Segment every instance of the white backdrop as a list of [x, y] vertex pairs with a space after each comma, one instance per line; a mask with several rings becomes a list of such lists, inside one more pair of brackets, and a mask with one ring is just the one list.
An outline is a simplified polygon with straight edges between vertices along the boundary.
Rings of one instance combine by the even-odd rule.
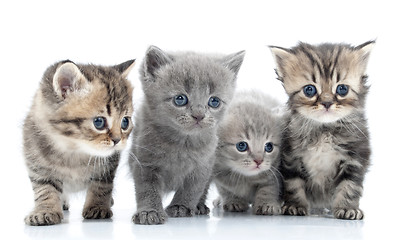
[[[400, 222], [404, 213], [405, 156], [403, 151], [406, 133], [404, 119], [406, 80], [404, 67], [405, 43], [405, 8], [401, 1], [336, 1], [221, 1], [217, 0], [195, 1], [78, 1], [15, 1], [0, 2], [0, 76], [1, 88], [0, 99], [1, 109], [0, 126], [2, 135], [0, 139], [1, 154], [0, 205], [1, 209], [0, 224], [12, 233], [21, 231], [23, 218], [33, 205], [31, 188], [23, 162], [21, 126], [43, 73], [48, 66], [59, 60], [69, 59], [75, 62], [113, 65], [136, 57], [138, 65], [128, 77], [135, 86], [135, 105], [141, 95], [138, 77], [138, 68], [147, 47], [153, 44], [165, 50], [191, 50], [200, 52], [229, 53], [245, 49], [247, 54], [238, 79], [238, 89], [254, 88], [260, 89], [285, 102], [286, 96], [274, 73], [274, 62], [267, 45], [290, 47], [301, 41], [312, 43], [331, 42], [344, 42], [357, 45], [369, 40], [378, 39], [371, 56], [368, 71], [371, 89], [367, 103], [367, 115], [369, 119], [373, 155], [372, 164], [365, 183], [365, 193], [360, 206], [365, 210], [367, 223], [364, 236], [374, 236], [373, 230], [380, 229], [381, 233], [393, 233]], [[120, 166], [115, 193], [116, 199], [116, 208], [131, 212], [136, 208], [132, 186], [125, 161]], [[78, 196], [78, 202], [83, 203], [83, 196]]]

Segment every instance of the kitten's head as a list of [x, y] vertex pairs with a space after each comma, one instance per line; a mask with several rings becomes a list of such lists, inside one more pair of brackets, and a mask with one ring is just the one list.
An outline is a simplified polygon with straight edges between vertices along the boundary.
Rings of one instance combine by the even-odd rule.
[[374, 45], [375, 41], [370, 41], [355, 47], [343, 44], [322, 44], [316, 46], [304, 43], [300, 43], [291, 49], [270, 46], [276, 61], [278, 79], [282, 81], [285, 89], [289, 97], [288, 104], [290, 108], [294, 113], [298, 112], [304, 117], [323, 123], [335, 122], [363, 109], [366, 95], [368, 88], [366, 85], [366, 77], [365, 72], [370, 52]]
[[132, 86], [126, 78], [134, 63], [134, 59], [115, 66], [108, 67], [89, 65], [81, 65], [68, 61], [59, 62], [48, 69], [41, 84], [41, 90], [36, 99], [34, 110], [41, 120], [48, 123], [49, 134], [58, 140], [55, 144], [66, 150], [97, 156], [108, 156], [125, 148], [128, 137], [133, 127], [131, 117], [133, 112], [132, 99]]
[[282, 116], [274, 111], [278, 111], [276, 107], [275, 101], [257, 92], [255, 95], [249, 97], [239, 94], [235, 96], [235, 100], [230, 107], [218, 130], [219, 143], [216, 152], [216, 158], [217, 164], [222, 164], [240, 174], [247, 176], [253, 176], [277, 168], [279, 164], [280, 133]]
[[226, 106], [232, 98], [236, 83], [236, 77], [243, 60], [244, 52], [240, 52], [223, 57], [213, 57], [190, 52], [184, 53], [171, 54], [163, 51], [155, 46], [151, 46], [147, 51], [143, 65], [140, 71], [147, 107], [152, 116], [151, 120], [162, 126], [170, 127], [179, 131], [186, 135], [199, 133], [203, 130], [213, 128], [222, 117]]

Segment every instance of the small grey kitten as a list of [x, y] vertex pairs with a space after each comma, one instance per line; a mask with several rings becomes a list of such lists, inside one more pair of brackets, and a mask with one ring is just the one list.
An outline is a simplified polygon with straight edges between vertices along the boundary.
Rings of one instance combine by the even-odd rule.
[[134, 65], [134, 59], [118, 65], [109, 67], [90, 65], [79, 65], [68, 60], [56, 63], [47, 69], [40, 84], [29, 113], [24, 122], [23, 135], [25, 160], [35, 196], [35, 208], [25, 219], [25, 223], [29, 225], [50, 225], [60, 223], [63, 218], [63, 210], [68, 210], [68, 194], [74, 192], [87, 189], [86, 199], [82, 214], [85, 219], [111, 218], [111, 213], [113, 182], [121, 151], [125, 148], [127, 140], [132, 129], [131, 116], [133, 112], [132, 97], [133, 88], [126, 78], [129, 72]]
[[239, 212], [245, 211], [249, 208], [249, 204], [252, 204], [252, 209], [254, 214], [263, 215], [276, 215], [281, 213], [282, 181], [281, 175], [278, 169], [280, 164], [279, 152], [281, 141], [280, 137], [283, 115], [283, 111], [281, 105], [274, 99], [258, 91], [253, 91], [249, 92], [240, 92], [236, 94], [233, 101], [228, 110], [224, 119], [220, 124], [218, 131], [219, 142], [215, 154], [215, 164], [213, 170], [213, 179], [221, 196], [214, 203], [215, 206], [222, 206], [225, 211]]
[[326, 208], [332, 211], [334, 217], [342, 219], [362, 219], [364, 215], [359, 208], [359, 201], [363, 191], [363, 181], [370, 162], [370, 154], [369, 135], [364, 111], [365, 101], [368, 90], [365, 73], [369, 56], [375, 42], [371, 41], [355, 47], [344, 44], [322, 44], [316, 46], [304, 43], [300, 43], [291, 49], [286, 49], [278, 47], [270, 47], [276, 60], [278, 79], [282, 82], [289, 97], [288, 104], [290, 116], [283, 134], [281, 171], [284, 177], [286, 187], [283, 210], [284, 214], [295, 215], [307, 215], [312, 208], [319, 209]]
[[[132, 151], [136, 157], [129, 160], [135, 182], [137, 210], [132, 220], [137, 224], [163, 224], [168, 217], [189, 217], [195, 214], [208, 214], [209, 210], [202, 199], [205, 199], [204, 192], [212, 171], [213, 161], [213, 156], [217, 143], [216, 131], [218, 124], [223, 117], [225, 111], [234, 94], [237, 74], [243, 61], [244, 51], [223, 57], [207, 56], [190, 52], [173, 54], [165, 52], [152, 45], [147, 51], [143, 64], [140, 70], [142, 84], [145, 95], [145, 99], [136, 118], [137, 127], [134, 132]], [[164, 212], [162, 201], [164, 194], [176, 190], [173, 200]]]

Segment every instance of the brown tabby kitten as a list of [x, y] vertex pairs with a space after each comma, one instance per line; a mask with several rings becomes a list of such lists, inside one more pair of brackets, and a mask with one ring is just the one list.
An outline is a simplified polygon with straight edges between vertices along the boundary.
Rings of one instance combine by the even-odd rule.
[[289, 97], [288, 104], [290, 115], [282, 137], [281, 161], [281, 171], [285, 181], [285, 191], [283, 213], [291, 215], [307, 215], [311, 209], [324, 208], [331, 209], [336, 218], [347, 219], [363, 219], [363, 213], [359, 208], [359, 201], [362, 194], [364, 177], [370, 162], [370, 156], [369, 135], [364, 111], [365, 101], [368, 90], [365, 73], [368, 59], [375, 42], [371, 41], [356, 47], [344, 44], [329, 44], [313, 45], [302, 43], [291, 49], [286, 49], [278, 47], [271, 47], [277, 64], [277, 73]]
[[25, 160], [35, 196], [35, 209], [24, 219], [27, 225], [50, 225], [60, 223], [63, 218], [62, 210], [68, 210], [67, 194], [73, 192], [87, 189], [87, 195], [82, 215], [87, 219], [111, 218], [111, 213], [113, 181], [120, 156], [120, 151], [125, 148], [127, 140], [132, 128], [131, 116], [133, 112], [132, 99], [132, 86], [126, 78], [134, 63], [134, 59], [112, 67], [88, 65], [80, 65], [67, 60], [52, 65], [46, 70], [30, 111], [25, 120], [23, 130]]

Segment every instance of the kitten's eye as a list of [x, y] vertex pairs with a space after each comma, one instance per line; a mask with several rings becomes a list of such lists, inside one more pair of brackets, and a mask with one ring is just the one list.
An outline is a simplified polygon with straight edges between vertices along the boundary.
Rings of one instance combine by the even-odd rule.
[[308, 97], [310, 98], [314, 96], [315, 94], [316, 96], [317, 91], [316, 87], [313, 85], [306, 85], [303, 89], [304, 94]]
[[218, 108], [220, 105], [221, 100], [217, 97], [210, 97], [208, 104], [210, 107], [214, 108]]
[[341, 84], [337, 86], [336, 93], [341, 96], [343, 97], [348, 94], [348, 90], [349, 90], [347, 85]]
[[185, 95], [181, 94], [183, 95], [178, 95], [174, 97], [174, 101], [175, 105], [179, 106], [183, 106], [187, 104], [188, 103], [188, 99]]
[[121, 128], [124, 130], [127, 130], [129, 126], [129, 123], [130, 121], [128, 117], [124, 117], [122, 120], [121, 124]]
[[238, 150], [240, 152], [244, 152], [248, 150], [248, 143], [247, 143], [243, 141], [236, 144], [237, 151]]
[[103, 117], [96, 117], [93, 119], [93, 123], [96, 129], [98, 130], [102, 130], [106, 128], [106, 122], [107, 122], [105, 118]]
[[269, 153], [272, 152], [274, 147], [273, 148], [273, 143], [271, 142], [267, 142], [265, 145], [265, 151]]

